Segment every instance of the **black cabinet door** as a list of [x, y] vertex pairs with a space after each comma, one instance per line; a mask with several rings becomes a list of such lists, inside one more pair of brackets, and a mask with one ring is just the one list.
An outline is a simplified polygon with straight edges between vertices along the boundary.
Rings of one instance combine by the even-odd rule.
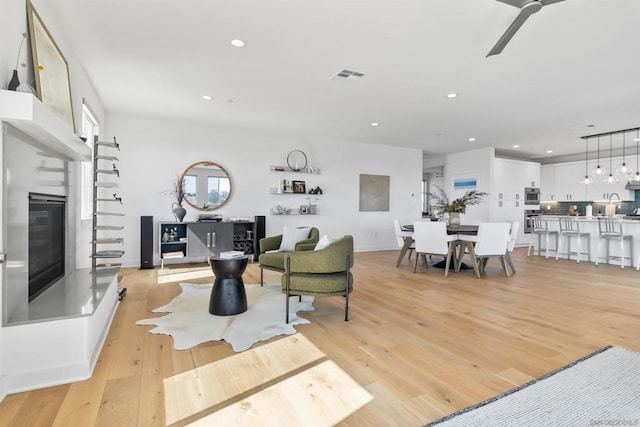
[[190, 223], [187, 230], [188, 244], [188, 257], [193, 258], [202, 257], [207, 258], [213, 255], [217, 255], [221, 252], [233, 249], [233, 224], [229, 223], [212, 223], [202, 222], [200, 223]]

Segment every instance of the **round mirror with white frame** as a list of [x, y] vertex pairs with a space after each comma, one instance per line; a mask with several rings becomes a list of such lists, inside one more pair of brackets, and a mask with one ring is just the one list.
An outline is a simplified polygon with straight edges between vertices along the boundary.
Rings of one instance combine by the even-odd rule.
[[231, 178], [227, 171], [220, 165], [214, 162], [208, 161], [203, 161], [192, 164], [184, 171], [180, 179], [185, 192], [185, 196], [184, 200], [195, 209], [207, 211], [215, 210], [221, 207], [230, 199], [232, 192]]

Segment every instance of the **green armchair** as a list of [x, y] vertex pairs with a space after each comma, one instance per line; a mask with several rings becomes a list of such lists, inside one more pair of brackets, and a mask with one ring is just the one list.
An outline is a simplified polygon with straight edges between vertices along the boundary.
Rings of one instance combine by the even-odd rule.
[[281, 279], [282, 292], [286, 294], [286, 322], [289, 322], [289, 297], [294, 296], [308, 295], [317, 296], [345, 296], [345, 321], [348, 321], [348, 314], [349, 294], [353, 289], [353, 276], [350, 270], [353, 265], [353, 236], [347, 235], [338, 239], [325, 248], [317, 251], [288, 252], [285, 257], [285, 271]]
[[[263, 269], [281, 272], [285, 272], [284, 259], [286, 254], [291, 252], [273, 252], [265, 253], [268, 251], [277, 251], [280, 247], [283, 234], [260, 239], [259, 243], [260, 247], [259, 263], [260, 269], [260, 284], [263, 285]], [[316, 227], [311, 227], [309, 236], [306, 240], [298, 241], [295, 245], [295, 251], [313, 251], [320, 238], [319, 231]]]

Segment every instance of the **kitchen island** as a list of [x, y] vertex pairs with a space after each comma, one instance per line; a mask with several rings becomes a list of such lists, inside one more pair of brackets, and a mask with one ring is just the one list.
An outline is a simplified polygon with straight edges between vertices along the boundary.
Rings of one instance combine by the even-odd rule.
[[[598, 254], [600, 239], [599, 235], [598, 216], [589, 217], [581, 216], [573, 216], [574, 221], [579, 222], [580, 230], [582, 232], [590, 233], [591, 255], [588, 260], [586, 254], [580, 254], [580, 261], [596, 262], [596, 257], [600, 256], [599, 264], [606, 263], [605, 255], [605, 243], [603, 243], [601, 254]], [[638, 267], [640, 251], [640, 220], [628, 219], [624, 219], [622, 215], [615, 217], [622, 220], [622, 226], [623, 234], [633, 236], [633, 260], [625, 259], [625, 267]], [[545, 220], [550, 231], [559, 231], [560, 227], [560, 223], [559, 219], [567, 216], [553, 215], [541, 215], [542, 219]], [[620, 245], [613, 241], [610, 245], [610, 257], [620, 257]], [[560, 258], [567, 258], [567, 249], [566, 238], [562, 237], [562, 244]], [[577, 247], [577, 239], [572, 237], [572, 243], [571, 249], [574, 253]], [[554, 236], [550, 236], [550, 248], [555, 248]], [[610, 260], [611, 264], [620, 265], [620, 260], [615, 258]], [[583, 243], [581, 252], [587, 252], [587, 245]], [[538, 239], [534, 238], [534, 244], [537, 252]], [[625, 256], [628, 256], [628, 249], [625, 248]], [[576, 260], [575, 254], [570, 259]]]

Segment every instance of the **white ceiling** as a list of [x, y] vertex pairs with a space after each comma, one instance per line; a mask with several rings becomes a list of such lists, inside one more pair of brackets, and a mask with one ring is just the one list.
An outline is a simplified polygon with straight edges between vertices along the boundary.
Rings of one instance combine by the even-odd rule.
[[[293, 132], [301, 139], [326, 137], [423, 149], [426, 154], [441, 154], [492, 146], [501, 152], [531, 159], [585, 152], [580, 136], [640, 126], [640, 0], [569, 0], [544, 7], [527, 21], [499, 56], [485, 56], [517, 15], [518, 9], [495, 0], [222, 0], [32, 0], [43, 19], [63, 35], [82, 62], [107, 110]], [[329, 78], [343, 68], [367, 74], [359, 81], [340, 81]], [[228, 43], [234, 38], [246, 40], [247, 46], [238, 50]], [[202, 100], [204, 94], [215, 97], [211, 102]], [[447, 99], [449, 92], [459, 93], [457, 98]], [[621, 146], [621, 136], [615, 137], [614, 144]]]

